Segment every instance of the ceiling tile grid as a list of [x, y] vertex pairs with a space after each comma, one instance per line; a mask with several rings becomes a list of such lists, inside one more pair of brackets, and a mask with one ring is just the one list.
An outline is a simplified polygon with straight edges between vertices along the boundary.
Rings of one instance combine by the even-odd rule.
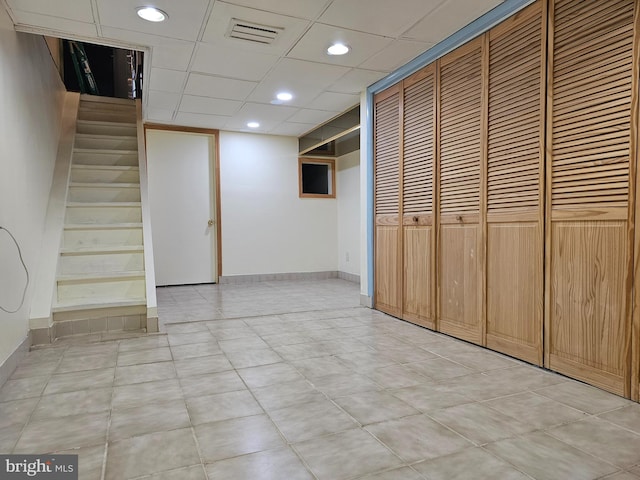
[[[137, 0], [0, 0], [19, 30], [102, 44], [142, 50], [146, 52], [143, 110], [148, 121], [186, 126], [251, 131], [246, 122], [255, 121], [261, 124], [253, 132], [299, 136], [358, 103], [362, 91], [500, 3], [498, 0], [348, 0], [148, 0], [144, 4], [158, 7], [168, 14], [168, 20], [160, 23], [145, 22], [136, 15]], [[351, 47], [345, 56], [328, 56], [327, 49], [335, 41]], [[276, 100], [276, 94], [284, 91], [292, 93], [291, 101]], [[232, 25], [240, 23], [238, 35], [230, 34]], [[249, 37], [253, 40], [240, 39], [233, 36]]]

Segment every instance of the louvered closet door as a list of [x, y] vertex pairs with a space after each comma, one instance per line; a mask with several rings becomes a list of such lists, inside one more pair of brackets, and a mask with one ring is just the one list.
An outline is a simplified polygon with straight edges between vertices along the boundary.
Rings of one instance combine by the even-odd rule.
[[403, 128], [403, 196], [402, 200], [403, 220], [404, 271], [403, 286], [403, 319], [435, 329], [435, 270], [434, 194], [435, 186], [434, 169], [435, 155], [435, 65], [431, 65], [410, 77], [404, 81]]
[[377, 95], [374, 100], [375, 107], [374, 118], [375, 125], [374, 140], [375, 186], [375, 308], [395, 316], [400, 316], [402, 309], [402, 260], [400, 218], [400, 157], [400, 86], [395, 86]]
[[481, 280], [481, 246], [480, 191], [481, 161], [483, 157], [482, 124], [483, 81], [482, 74], [482, 37], [467, 44], [440, 60], [440, 184], [439, 189], [440, 226], [438, 278], [440, 290], [438, 326], [441, 331], [475, 343], [482, 343]]
[[487, 314], [486, 341], [488, 347], [533, 363], [542, 365], [543, 279], [544, 253], [543, 249], [544, 123], [545, 67], [542, 1], [537, 2], [489, 32], [489, 100], [487, 174]]
[[547, 193], [551, 195], [548, 228], [550, 308], [545, 349], [549, 368], [588, 382], [621, 395], [629, 395], [629, 369], [628, 350], [630, 339], [630, 279], [632, 255], [628, 233], [630, 162], [630, 123], [632, 88], [633, 0], [600, 1], [592, 0], [562, 0], [552, 2], [550, 16], [552, 51], [550, 62], [552, 85], [548, 122], [548, 148], [551, 154]]

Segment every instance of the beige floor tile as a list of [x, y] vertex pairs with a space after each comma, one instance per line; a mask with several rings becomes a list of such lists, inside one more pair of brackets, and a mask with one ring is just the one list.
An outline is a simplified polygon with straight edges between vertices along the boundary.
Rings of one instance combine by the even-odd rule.
[[403, 365], [399, 365], [395, 364], [390, 366], [375, 369], [364, 374], [383, 388], [392, 389], [396, 389], [420, 385], [435, 385], [435, 381], [408, 369]]
[[107, 412], [88, 414], [41, 420], [29, 422], [26, 426], [15, 448], [15, 453], [47, 453], [80, 447], [104, 444], [106, 440], [107, 426], [109, 416]]
[[250, 416], [265, 413], [248, 390], [240, 390], [210, 395], [187, 398], [187, 404], [192, 423], [195, 425], [242, 417]]
[[354, 371], [335, 357], [321, 357], [318, 358], [299, 360], [288, 362], [292, 365], [306, 377], [312, 379], [334, 374], [350, 374]]
[[96, 370], [53, 375], [49, 381], [43, 393], [45, 395], [83, 390], [91, 388], [112, 387], [114, 380], [115, 367]]
[[281, 333], [284, 329], [278, 325], [277, 333], [266, 335], [262, 335], [262, 338], [269, 346], [273, 347], [285, 345], [291, 345], [303, 343], [308, 343], [312, 341], [311, 337], [305, 334], [297, 332], [287, 333]]
[[66, 354], [59, 364], [55, 373], [59, 374], [82, 371], [102, 369], [116, 366], [116, 360], [117, 356], [116, 352], [107, 352], [109, 353], [89, 354], [85, 356], [80, 354], [70, 355]]
[[577, 479], [586, 480], [595, 479], [616, 472], [618, 468], [572, 447], [542, 432], [536, 432], [522, 436], [504, 440], [487, 445], [486, 449], [537, 480]]
[[219, 461], [206, 466], [209, 478], [217, 480], [236, 480], [243, 479], [262, 480], [275, 479], [298, 480], [314, 480], [314, 478], [302, 463], [298, 457], [288, 446], [280, 449], [265, 451]]
[[251, 389], [254, 395], [265, 410], [270, 411], [302, 403], [305, 403], [320, 399], [327, 398], [317, 390], [307, 381], [296, 381], [292, 382]]
[[83, 390], [42, 396], [39, 403], [32, 416], [33, 421], [59, 417], [102, 412], [109, 410], [111, 405], [112, 390], [109, 386], [104, 388]]
[[401, 468], [396, 468], [382, 472], [372, 474], [363, 476], [358, 478], [358, 480], [424, 480], [424, 477], [419, 474], [413, 469], [409, 467], [399, 467]]
[[602, 476], [602, 480], [638, 480], [638, 476], [630, 472], [625, 472], [621, 471], [621, 472], [616, 473], [609, 476], [603, 477]]
[[168, 333], [168, 340], [171, 347], [182, 345], [186, 345], [190, 344], [201, 343], [214, 342], [215, 340], [208, 329], [203, 325], [206, 330], [190, 333]]
[[185, 397], [192, 397], [217, 394], [222, 393], [243, 390], [247, 389], [245, 384], [235, 371], [231, 370], [222, 372], [195, 376], [189, 376], [180, 378], [180, 384]]
[[264, 349], [269, 348], [269, 345], [264, 342], [258, 335], [255, 334], [251, 336], [247, 336], [235, 339], [223, 340], [218, 341], [220, 348], [226, 353], [236, 351], [245, 351], [251, 349]]
[[450, 389], [444, 386], [436, 384], [432, 384], [428, 381], [422, 384], [403, 388], [391, 390], [392, 394], [401, 399], [410, 405], [422, 412], [428, 412], [473, 402], [470, 398], [451, 391]]
[[275, 424], [289, 442], [298, 442], [316, 437], [354, 428], [359, 426], [351, 417], [343, 412], [330, 401], [326, 399], [317, 399], [307, 403], [303, 403], [268, 412]]
[[366, 427], [375, 437], [390, 448], [405, 461], [411, 463], [453, 453], [473, 445], [470, 442], [425, 415], [418, 415], [371, 425]]
[[15, 424], [24, 425], [31, 415], [39, 401], [39, 397], [32, 398], [16, 400], [2, 403], [0, 403], [0, 430]]
[[207, 478], [203, 464], [199, 464], [188, 467], [166, 471], [147, 476], [139, 477], [135, 480], [207, 480]]
[[285, 363], [274, 364], [243, 369], [238, 370], [238, 373], [250, 388], [257, 388], [280, 383], [285, 383], [300, 380], [304, 380], [304, 377], [293, 367], [289, 364]]
[[360, 429], [353, 429], [347, 431], [306, 441], [294, 445], [296, 450], [306, 462], [319, 480], [340, 480], [375, 472], [402, 464], [400, 459], [381, 444], [367, 432]]
[[629, 400], [613, 395], [594, 387], [575, 381], [567, 381], [563, 383], [535, 390], [539, 394], [555, 400], [564, 404], [591, 414], [597, 414], [633, 404]]
[[172, 355], [174, 360], [186, 359], [221, 354], [222, 352], [216, 342], [208, 342], [206, 343], [202, 343], [186, 345], [175, 346], [171, 348]]
[[37, 397], [41, 395], [50, 377], [48, 376], [35, 376], [25, 378], [13, 379], [6, 381], [0, 390], [0, 402]]
[[640, 435], [640, 404], [633, 404], [626, 407], [603, 414], [598, 416], [621, 427], [631, 430]]
[[533, 430], [533, 426], [527, 425], [478, 403], [468, 403], [432, 412], [428, 415], [478, 445], [507, 438]]
[[55, 372], [62, 356], [61, 354], [59, 358], [49, 361], [45, 361], [29, 363], [21, 363], [16, 369], [10, 377], [12, 380], [29, 377], [40, 376], [49, 376]]
[[242, 326], [238, 327], [218, 328], [210, 328], [213, 337], [217, 342], [221, 341], [239, 339], [246, 337], [251, 337], [255, 336], [256, 332], [247, 326]]
[[186, 428], [167, 432], [158, 432], [117, 441], [109, 445], [107, 460], [105, 480], [123, 480], [193, 465], [201, 462], [191, 428]]
[[207, 324], [204, 322], [190, 322], [192, 323], [170, 324], [166, 324], [166, 331], [171, 334], [182, 334], [186, 333], [207, 332], [208, 330]]
[[470, 352], [454, 353], [445, 357], [448, 359], [463, 365], [473, 370], [481, 372], [506, 368], [517, 366], [522, 364], [509, 358], [490, 351], [487, 351], [476, 349], [476, 351]]
[[513, 418], [536, 429], [545, 429], [557, 425], [582, 419], [586, 417], [585, 413], [565, 405], [543, 396], [530, 392], [524, 392], [522, 393], [487, 401], [482, 404]]
[[547, 431], [547, 433], [562, 441], [623, 468], [630, 467], [640, 464], [640, 435], [631, 432], [601, 419], [593, 417], [585, 420], [568, 424]]
[[116, 410], [164, 402], [165, 401], [183, 399], [183, 393], [180, 384], [177, 379], [169, 379], [142, 383], [117, 386], [113, 388], [112, 409]]
[[381, 387], [368, 377], [353, 372], [348, 374], [337, 374], [314, 378], [312, 382], [316, 388], [330, 397], [334, 398], [360, 392], [375, 390], [379, 390]]
[[282, 358], [273, 350], [269, 348], [264, 349], [244, 350], [227, 352], [226, 356], [233, 366], [234, 368], [238, 369], [271, 364], [282, 362]]
[[6, 453], [11, 453], [19, 438], [25, 425], [18, 423], [0, 429], [0, 451]]
[[450, 379], [439, 382], [442, 386], [447, 388], [451, 391], [470, 398], [476, 401], [480, 401], [492, 399], [523, 392], [528, 390], [527, 386], [511, 379], [501, 378], [488, 378], [487, 373], [474, 373], [474, 374]]
[[629, 472], [639, 477], [640, 477], [640, 465], [629, 470]]
[[120, 341], [118, 352], [121, 353], [131, 351], [136, 351], [159, 348], [169, 346], [166, 334], [151, 335], [141, 337], [123, 340]]
[[385, 356], [373, 351], [361, 351], [357, 352], [338, 355], [337, 358], [348, 367], [357, 372], [366, 375], [373, 373], [377, 369], [396, 365], [395, 361]]
[[334, 401], [361, 424], [365, 425], [403, 417], [413, 415], [419, 414], [420, 412], [408, 404], [388, 392], [380, 391], [370, 391], [358, 393], [343, 397], [336, 398]]
[[120, 366], [116, 368], [115, 377], [115, 386], [171, 379], [176, 377], [176, 370], [172, 361], [165, 361], [167, 362], [152, 363], [127, 366]]
[[134, 351], [122, 352], [118, 354], [117, 361], [117, 366], [124, 366], [142, 364], [170, 361], [172, 360], [171, 350], [167, 347], [159, 347], [161, 348], [150, 349], [146, 349], [138, 351]]
[[105, 454], [105, 445], [96, 445], [98, 446], [80, 448], [76, 449], [63, 451], [54, 453], [61, 455], [78, 455], [78, 466], [79, 478], [82, 480], [102, 480], [102, 473]]
[[210, 356], [200, 357], [173, 361], [179, 378], [189, 377], [189, 376], [209, 374], [231, 370], [234, 368], [224, 355], [214, 355]]
[[480, 448], [469, 448], [453, 454], [414, 464], [413, 468], [430, 480], [465, 480], [469, 479], [478, 480], [526, 480], [530, 478], [509, 464]]
[[238, 418], [219, 422], [197, 425], [195, 431], [203, 460], [208, 464], [216, 461], [285, 446], [284, 441], [270, 419], [265, 415]]
[[383, 354], [387, 357], [400, 364], [411, 364], [423, 362], [439, 358], [436, 354], [432, 353], [414, 345], [408, 344], [400, 348], [390, 348], [381, 350], [377, 350], [377, 353]]
[[156, 432], [168, 431], [182, 428], [186, 428], [190, 426], [190, 420], [185, 403], [181, 400], [173, 400], [164, 402], [145, 405], [113, 411], [111, 417], [111, 422], [109, 430], [109, 441], [114, 441], [135, 436]]
[[443, 358], [434, 358], [422, 362], [405, 364], [409, 369], [434, 380], [442, 380], [471, 374], [474, 371], [462, 365]]
[[308, 343], [277, 346], [273, 348], [282, 358], [288, 361], [292, 361], [308, 359], [314, 359], [318, 357], [328, 356], [332, 353], [326, 349], [323, 342], [313, 342]]

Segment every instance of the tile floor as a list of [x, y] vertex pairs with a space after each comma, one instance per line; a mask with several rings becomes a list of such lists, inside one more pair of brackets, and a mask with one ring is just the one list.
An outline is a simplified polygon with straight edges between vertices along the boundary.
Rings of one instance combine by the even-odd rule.
[[358, 287], [341, 279], [309, 282], [276, 282], [242, 285], [178, 287], [158, 290], [162, 333], [148, 336], [87, 336], [67, 339], [55, 346], [32, 351], [0, 391], [0, 453], [72, 453], [79, 454], [81, 480], [171, 479], [183, 480], [408, 479], [640, 479], [640, 406], [617, 396], [358, 306]]

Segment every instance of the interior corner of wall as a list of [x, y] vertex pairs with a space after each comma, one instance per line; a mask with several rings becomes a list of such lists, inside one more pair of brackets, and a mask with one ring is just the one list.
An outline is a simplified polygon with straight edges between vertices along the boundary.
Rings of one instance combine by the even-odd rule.
[[53, 324], [53, 315], [41, 315], [39, 316], [30, 316], [29, 321], [29, 329], [32, 330], [37, 329], [50, 328]]

